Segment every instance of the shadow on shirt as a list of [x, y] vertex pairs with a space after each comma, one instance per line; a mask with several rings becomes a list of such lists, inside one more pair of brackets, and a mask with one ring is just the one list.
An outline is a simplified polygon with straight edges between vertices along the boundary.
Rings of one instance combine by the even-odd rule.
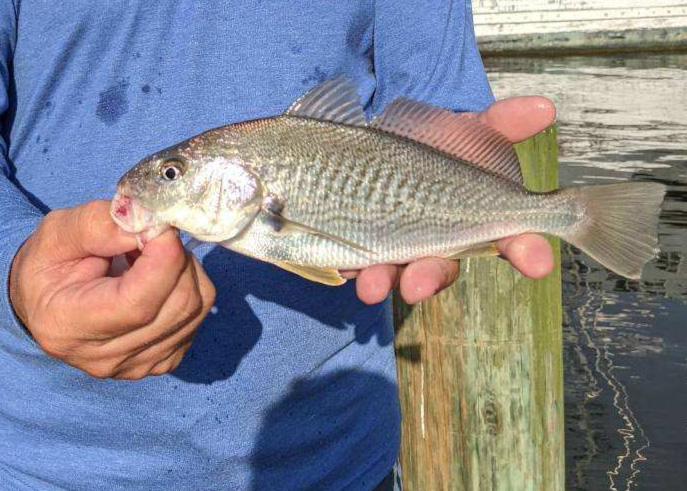
[[397, 458], [400, 436], [400, 415], [396, 386], [380, 375], [362, 370], [342, 370], [330, 374], [300, 379], [293, 383], [287, 395], [266, 412], [250, 463], [252, 476], [250, 489], [256, 491], [283, 489], [316, 490], [338, 489], [371, 490], [388, 474]]
[[[355, 291], [355, 282], [351, 281], [341, 287], [329, 287], [310, 282], [272, 265], [237, 254], [220, 247], [214, 247], [202, 260], [204, 267], [217, 287], [217, 312], [208, 316], [196, 335], [193, 345], [178, 369], [173, 372], [174, 376], [191, 383], [208, 384], [231, 377], [247, 354], [256, 346], [266, 328], [262, 322], [269, 323], [268, 329], [283, 330], [287, 326], [293, 328], [286, 340], [282, 335], [280, 345], [271, 347], [272, 350], [293, 349], [293, 355], [310, 351], [314, 357], [327, 351], [326, 343], [338, 343], [351, 331], [346, 340], [353, 336], [356, 343], [369, 343], [374, 336], [378, 345], [385, 346], [393, 341], [393, 332], [388, 323], [379, 321], [380, 316], [386, 315], [387, 309], [384, 305], [367, 306], [358, 300]], [[289, 346], [299, 340], [308, 345]], [[336, 329], [340, 334], [326, 333], [327, 329]], [[269, 336], [271, 343], [275, 337]]]

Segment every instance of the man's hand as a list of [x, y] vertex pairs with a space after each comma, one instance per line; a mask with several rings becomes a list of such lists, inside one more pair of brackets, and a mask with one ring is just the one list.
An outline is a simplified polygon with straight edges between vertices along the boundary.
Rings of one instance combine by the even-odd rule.
[[[457, 262], [436, 258], [424, 258], [403, 267], [391, 265], [376, 265], [361, 271], [357, 275], [357, 294], [364, 303], [373, 304], [383, 301], [392, 289], [398, 287], [405, 302], [412, 304], [425, 300], [452, 284], [457, 278], [459, 270]], [[477, 115], [479, 119], [502, 133], [512, 142], [518, 142], [535, 135], [552, 124], [555, 119], [555, 109], [552, 102], [542, 97], [522, 97], [503, 100], [494, 104], [486, 111]], [[500, 240], [497, 245], [502, 256], [524, 275], [531, 278], [540, 278], [549, 274], [553, 269], [553, 254], [548, 242], [544, 237], [532, 234], [527, 234]], [[356, 275], [347, 274], [348, 278]]]
[[117, 277], [107, 276], [113, 257], [137, 250], [135, 237], [120, 230], [110, 218], [108, 202], [97, 201], [72, 209], [55, 211], [49, 214], [15, 257], [10, 276], [10, 298], [16, 313], [39, 344], [47, 353], [98, 378], [135, 379], [167, 373], [177, 367], [191, 344], [194, 334], [214, 303], [216, 290], [197, 260], [185, 251], [176, 233], [170, 230], [148, 243], [129, 270]]

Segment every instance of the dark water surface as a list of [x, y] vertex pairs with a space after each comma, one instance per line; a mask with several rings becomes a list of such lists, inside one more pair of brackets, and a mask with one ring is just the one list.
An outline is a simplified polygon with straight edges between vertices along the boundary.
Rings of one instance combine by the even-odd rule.
[[687, 489], [687, 54], [658, 54], [526, 59], [487, 59], [486, 64], [495, 94], [500, 98], [513, 95], [542, 94], [554, 100], [558, 108], [561, 185], [637, 180], [656, 180], [670, 185], [659, 228], [661, 251], [659, 258], [645, 268], [642, 282], [629, 281], [610, 273], [572, 247], [565, 244], [563, 258], [565, 399], [567, 489], [589, 491], [644, 490], [679, 491]]

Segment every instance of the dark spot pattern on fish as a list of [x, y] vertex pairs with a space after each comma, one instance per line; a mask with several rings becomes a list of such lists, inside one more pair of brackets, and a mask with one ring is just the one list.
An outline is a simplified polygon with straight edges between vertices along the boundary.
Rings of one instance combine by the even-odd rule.
[[96, 116], [108, 126], [116, 123], [128, 110], [128, 102], [127, 91], [129, 84], [125, 81], [120, 81], [114, 85], [110, 86], [99, 94], [99, 98], [96, 109]]
[[144, 84], [141, 88], [141, 90], [144, 94], [148, 94], [150, 92], [151, 88], [149, 84]]
[[49, 147], [45, 147], [42, 149], [42, 153], [44, 154], [47, 154], [49, 151]]

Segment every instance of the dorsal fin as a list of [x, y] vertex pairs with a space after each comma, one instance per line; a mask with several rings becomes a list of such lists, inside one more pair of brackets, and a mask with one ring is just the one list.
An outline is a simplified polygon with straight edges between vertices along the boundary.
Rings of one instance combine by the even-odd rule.
[[304, 117], [356, 126], [368, 126], [355, 84], [345, 76], [341, 75], [325, 81], [316, 86], [300, 98], [286, 111], [284, 115]]
[[456, 158], [522, 185], [524, 183], [517, 155], [511, 143], [499, 132], [475, 118], [460, 114], [424, 103], [405, 99], [397, 99], [388, 105], [383, 112], [369, 124], [372, 128], [408, 138], [440, 150]]

